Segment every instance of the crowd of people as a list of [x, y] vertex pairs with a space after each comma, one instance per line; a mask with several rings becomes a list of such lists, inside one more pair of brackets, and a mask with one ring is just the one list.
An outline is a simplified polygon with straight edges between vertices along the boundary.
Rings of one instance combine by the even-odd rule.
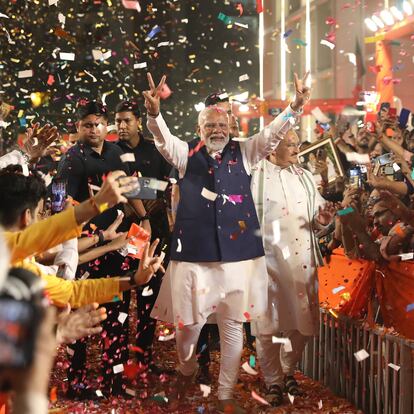
[[[209, 354], [212, 342], [220, 343], [220, 372], [218, 380], [218, 411], [237, 414], [247, 412], [234, 398], [244, 341], [256, 350], [266, 389], [264, 398], [274, 407], [282, 405], [285, 392], [295, 396], [303, 392], [293, 374], [309, 338], [319, 334], [318, 268], [331, 261], [332, 252], [341, 247], [348, 258], [382, 263], [413, 259], [414, 212], [412, 208], [414, 147], [414, 129], [386, 103], [380, 104], [376, 122], [351, 123], [345, 116], [316, 129], [317, 141], [330, 140], [332, 154], [324, 148], [311, 152], [307, 160], [299, 155], [316, 144], [301, 140], [298, 120], [311, 95], [306, 74], [302, 80], [295, 75], [295, 100], [259, 133], [247, 138], [242, 137], [227, 94], [212, 92], [198, 118], [197, 137], [186, 143], [172, 134], [163, 117], [159, 98], [166, 77], [157, 85], [148, 73], [149, 90], [143, 92], [149, 138], [143, 136], [143, 107], [134, 99], [118, 103], [112, 115], [103, 103], [83, 99], [78, 103], [75, 139], [56, 157], [60, 134], [54, 126], [34, 124], [27, 131], [24, 145], [0, 156], [0, 223], [2, 227], [0, 267], [1, 384], [3, 391], [14, 391], [14, 413], [46, 413], [48, 406], [47, 391], [57, 345], [68, 344], [67, 399], [92, 400], [100, 395], [128, 397], [128, 381], [123, 371], [129, 359], [129, 315], [136, 311], [135, 357], [142, 371], [171, 375], [165, 391], [171, 411], [178, 408], [193, 381], [210, 385]], [[178, 363], [176, 373], [154, 363], [152, 350], [157, 320], [174, 324]], [[99, 334], [102, 340], [100, 390], [93, 389], [88, 379], [87, 337]], [[119, 140], [115, 143], [107, 141], [109, 118], [114, 118]], [[136, 292], [136, 309], [131, 310], [131, 290]], [[0, 120], [11, 116], [3, 105]]]

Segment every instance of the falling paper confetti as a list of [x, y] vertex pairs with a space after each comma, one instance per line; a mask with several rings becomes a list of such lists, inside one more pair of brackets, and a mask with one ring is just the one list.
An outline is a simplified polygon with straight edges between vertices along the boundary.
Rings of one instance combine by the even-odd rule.
[[354, 355], [358, 362], [360, 362], [364, 360], [369, 357], [369, 353], [364, 349], [361, 350], [356, 352]]
[[250, 366], [248, 362], [244, 362], [242, 366], [243, 370], [250, 375], [258, 375], [258, 372], [252, 368]]
[[215, 201], [218, 195], [215, 193], [209, 190], [204, 187], [203, 188], [201, 194], [203, 197], [211, 201]]
[[253, 398], [261, 403], [265, 405], [270, 405], [270, 403], [265, 400], [265, 399], [260, 396], [259, 396], [253, 389], [251, 393], [252, 398]]

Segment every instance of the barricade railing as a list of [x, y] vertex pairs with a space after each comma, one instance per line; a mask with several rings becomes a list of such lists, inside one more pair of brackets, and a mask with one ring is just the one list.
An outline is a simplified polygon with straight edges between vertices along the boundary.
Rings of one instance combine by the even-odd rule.
[[[320, 327], [320, 335], [309, 341], [303, 355], [301, 363], [301, 369], [304, 374], [322, 383], [337, 395], [345, 398], [366, 414], [414, 414], [414, 341], [387, 333], [379, 328], [371, 328], [362, 322], [350, 319], [345, 316], [333, 314], [321, 308]], [[370, 356], [360, 362], [355, 356], [355, 353], [364, 349]]]

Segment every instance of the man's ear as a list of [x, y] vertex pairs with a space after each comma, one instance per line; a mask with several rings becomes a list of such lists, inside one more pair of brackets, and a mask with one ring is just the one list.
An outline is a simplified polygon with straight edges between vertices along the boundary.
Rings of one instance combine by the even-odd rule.
[[80, 125], [80, 121], [78, 121], [75, 123], [76, 129], [76, 131], [79, 132]]
[[202, 137], [201, 136], [201, 132], [200, 127], [198, 124], [196, 130], [198, 136]]
[[20, 219], [20, 226], [21, 228], [25, 228], [29, 226], [33, 221], [31, 210], [27, 208], [22, 213]]

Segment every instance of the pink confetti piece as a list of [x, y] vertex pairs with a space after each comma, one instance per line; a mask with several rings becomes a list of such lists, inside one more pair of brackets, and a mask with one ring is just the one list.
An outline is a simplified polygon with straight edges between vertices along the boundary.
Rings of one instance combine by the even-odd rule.
[[253, 390], [252, 389], [251, 395], [254, 399], [261, 403], [265, 405], [269, 405], [271, 404], [264, 399], [264, 398], [259, 395]]

